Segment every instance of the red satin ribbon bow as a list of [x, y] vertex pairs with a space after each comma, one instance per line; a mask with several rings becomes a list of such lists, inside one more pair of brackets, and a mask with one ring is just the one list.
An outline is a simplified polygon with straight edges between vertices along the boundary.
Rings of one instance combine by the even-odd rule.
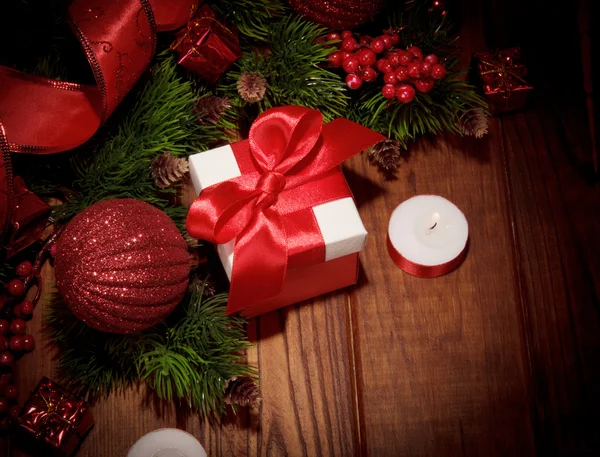
[[248, 145], [256, 171], [209, 187], [203, 190], [190, 209], [187, 220], [187, 231], [194, 237], [220, 244], [236, 239], [230, 291], [227, 313], [232, 313], [277, 295], [282, 290], [288, 265], [289, 240], [299, 235], [286, 231], [281, 217], [341, 197], [339, 181], [334, 179], [342, 162], [385, 137], [345, 119], [338, 119], [323, 126], [320, 111], [296, 106], [269, 109], [255, 121], [250, 131]]

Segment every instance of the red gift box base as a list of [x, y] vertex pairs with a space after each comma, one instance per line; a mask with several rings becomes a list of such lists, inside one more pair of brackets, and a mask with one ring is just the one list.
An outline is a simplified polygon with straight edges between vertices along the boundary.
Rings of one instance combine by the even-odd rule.
[[288, 270], [282, 292], [276, 296], [258, 304], [241, 311], [244, 316], [253, 317], [296, 303], [328, 293], [357, 283], [358, 274], [358, 253], [354, 253], [339, 258], [307, 267]]

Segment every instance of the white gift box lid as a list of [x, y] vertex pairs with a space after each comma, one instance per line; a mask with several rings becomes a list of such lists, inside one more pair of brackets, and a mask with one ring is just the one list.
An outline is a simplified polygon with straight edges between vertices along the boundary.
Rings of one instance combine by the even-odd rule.
[[[355, 204], [351, 196], [314, 206], [312, 209], [325, 243], [325, 261], [331, 260], [361, 251], [365, 245], [367, 232], [361, 220]], [[197, 196], [204, 188], [242, 175], [232, 149], [228, 144], [208, 151], [192, 155], [189, 159], [190, 176]], [[217, 246], [218, 253], [225, 270], [230, 280], [233, 262], [235, 239], [228, 243]]]

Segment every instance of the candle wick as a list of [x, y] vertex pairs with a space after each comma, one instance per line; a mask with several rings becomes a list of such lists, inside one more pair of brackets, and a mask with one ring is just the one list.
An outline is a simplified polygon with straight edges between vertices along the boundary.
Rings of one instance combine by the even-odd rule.
[[437, 222], [435, 222], [428, 230], [430, 231], [434, 229], [435, 229], [436, 225], [437, 227]]

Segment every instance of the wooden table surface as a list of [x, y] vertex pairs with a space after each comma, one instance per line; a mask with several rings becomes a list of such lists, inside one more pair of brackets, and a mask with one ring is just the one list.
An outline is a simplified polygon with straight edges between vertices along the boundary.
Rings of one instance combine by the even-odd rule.
[[[360, 156], [349, 161], [344, 169], [369, 234], [367, 246], [360, 256], [361, 272], [356, 286], [250, 320], [247, 333], [256, 346], [247, 355], [260, 369], [262, 402], [260, 410], [212, 421], [178, 415], [174, 408], [161, 408], [149, 399], [143, 387], [116, 393], [94, 405], [95, 427], [78, 452], [78, 457], [122, 457], [141, 434], [162, 427], [180, 427], [200, 439], [210, 456], [444, 456], [599, 456], [600, 355], [598, 311], [600, 291], [600, 187], [572, 157], [572, 145], [560, 134], [563, 124], [542, 101], [531, 111], [493, 119], [486, 139], [450, 138], [421, 141], [411, 152], [394, 181], [386, 181]], [[386, 252], [386, 232], [390, 213], [402, 200], [417, 194], [439, 194], [461, 207], [470, 224], [470, 251], [460, 269], [433, 281], [408, 276], [394, 265]], [[53, 352], [42, 342], [40, 311], [29, 326], [39, 343], [35, 352], [21, 360], [17, 369], [22, 402], [41, 376], [54, 374]], [[7, 455], [18, 457], [26, 455], [8, 445], [1, 449]], [[49, 282], [53, 274], [47, 264], [44, 273]]]

